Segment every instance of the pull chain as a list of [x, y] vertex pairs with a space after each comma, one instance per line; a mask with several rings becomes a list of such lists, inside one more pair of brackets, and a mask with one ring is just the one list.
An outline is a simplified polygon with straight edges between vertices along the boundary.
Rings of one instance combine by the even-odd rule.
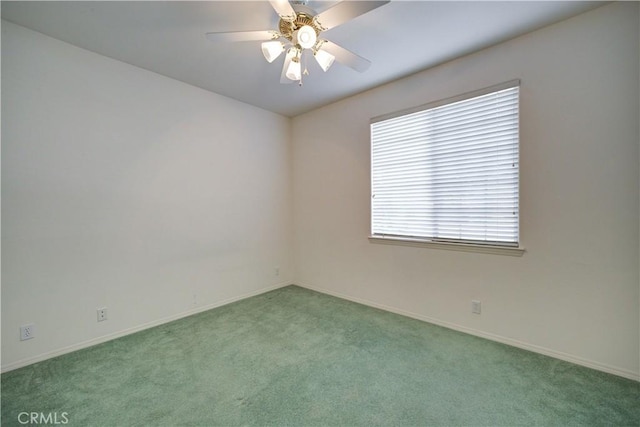
[[309, 75], [309, 73], [306, 65], [307, 63], [306, 58], [303, 54], [303, 52], [301, 49], [300, 54], [300, 59], [301, 69], [304, 62], [304, 69], [301, 73], [299, 82], [299, 86], [302, 87], [303, 86], [303, 82], [302, 80], [304, 75]]

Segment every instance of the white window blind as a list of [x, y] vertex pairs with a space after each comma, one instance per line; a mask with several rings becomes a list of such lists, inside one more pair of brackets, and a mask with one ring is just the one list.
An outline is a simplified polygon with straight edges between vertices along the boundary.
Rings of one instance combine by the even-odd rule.
[[439, 241], [510, 246], [517, 246], [519, 238], [519, 83], [518, 81], [426, 106], [407, 112], [372, 120], [371, 128], [372, 208], [372, 235], [390, 237], [396, 236]]

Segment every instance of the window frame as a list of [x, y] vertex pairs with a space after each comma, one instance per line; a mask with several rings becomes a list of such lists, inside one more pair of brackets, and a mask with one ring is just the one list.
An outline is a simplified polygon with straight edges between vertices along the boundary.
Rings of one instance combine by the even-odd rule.
[[[521, 176], [520, 169], [520, 118], [517, 130], [518, 134], [518, 217], [517, 221], [518, 231], [518, 244], [485, 243], [472, 241], [461, 241], [442, 239], [434, 239], [426, 237], [409, 237], [394, 235], [373, 234], [373, 171], [372, 167], [373, 151], [373, 141], [370, 134], [370, 161], [369, 234], [368, 238], [371, 243], [377, 243], [408, 246], [433, 248], [469, 252], [478, 252], [502, 255], [521, 256], [526, 251], [522, 245], [520, 199]], [[521, 79], [515, 79], [506, 82], [431, 102], [417, 106], [374, 117], [370, 121], [370, 133], [372, 124], [383, 121], [427, 110], [515, 87], [521, 88]], [[518, 110], [520, 113], [520, 92], [518, 98]]]

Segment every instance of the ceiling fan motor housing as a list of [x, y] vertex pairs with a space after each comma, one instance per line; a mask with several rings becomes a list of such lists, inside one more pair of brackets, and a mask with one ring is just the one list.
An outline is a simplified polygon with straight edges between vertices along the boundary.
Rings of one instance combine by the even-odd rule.
[[315, 32], [317, 37], [323, 29], [314, 21], [315, 12], [311, 9], [302, 5], [294, 4], [293, 7], [296, 12], [296, 16], [295, 20], [291, 21], [280, 19], [279, 24], [279, 30], [282, 36], [290, 41], [294, 44], [298, 44], [295, 38], [295, 32], [304, 26], [310, 26]]

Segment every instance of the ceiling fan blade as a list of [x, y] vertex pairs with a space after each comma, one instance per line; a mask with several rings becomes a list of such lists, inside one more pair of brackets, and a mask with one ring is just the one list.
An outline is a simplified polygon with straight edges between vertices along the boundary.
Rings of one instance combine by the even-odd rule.
[[277, 31], [269, 30], [264, 30], [260, 31], [248, 31], [226, 32], [212, 32], [206, 33], [206, 38], [211, 41], [216, 42], [230, 42], [253, 41], [261, 41], [274, 40], [280, 37], [280, 35]]
[[296, 18], [296, 13], [291, 5], [288, 0], [269, 0], [271, 5], [276, 12], [283, 20], [288, 21], [294, 21]]
[[388, 1], [343, 1], [321, 13], [317, 15], [314, 19], [322, 28], [323, 30], [327, 30], [342, 24], [357, 17], [390, 2]]
[[288, 84], [293, 83], [293, 80], [289, 79], [286, 75], [287, 70], [292, 60], [296, 53], [295, 53], [294, 49], [289, 49], [286, 54], [281, 74], [280, 83], [284, 84]]
[[321, 45], [321, 49], [326, 51], [334, 56], [336, 61], [359, 72], [364, 72], [370, 67], [371, 63], [370, 61], [330, 41], [324, 41]]

